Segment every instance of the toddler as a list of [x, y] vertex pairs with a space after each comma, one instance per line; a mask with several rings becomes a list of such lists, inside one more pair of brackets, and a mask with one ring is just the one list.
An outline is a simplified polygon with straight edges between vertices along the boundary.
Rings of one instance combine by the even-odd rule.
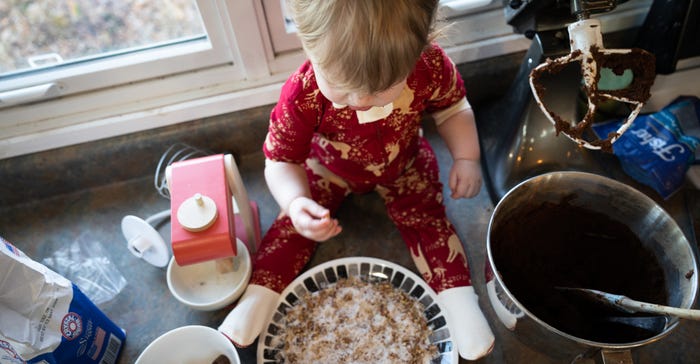
[[341, 226], [332, 216], [348, 194], [376, 191], [384, 200], [389, 216], [396, 225], [425, 281], [434, 289], [445, 308], [460, 356], [471, 360], [489, 354], [495, 339], [479, 306], [471, 281], [464, 248], [446, 215], [435, 153], [420, 132], [424, 115], [431, 115], [453, 158], [449, 179], [452, 198], [473, 197], [481, 188], [480, 152], [473, 113], [467, 100], [463, 82], [455, 66], [433, 39], [438, 0], [323, 0], [288, 0], [288, 5], [308, 59], [284, 84], [279, 101], [271, 113], [269, 129], [263, 148], [266, 157], [265, 176], [271, 193], [281, 208], [281, 213], [264, 237], [254, 261], [253, 273], [247, 290], [218, 329], [239, 346], [249, 346], [263, 329], [264, 322], [274, 309], [279, 295], [308, 263], [318, 243], [330, 239], [341, 232]]

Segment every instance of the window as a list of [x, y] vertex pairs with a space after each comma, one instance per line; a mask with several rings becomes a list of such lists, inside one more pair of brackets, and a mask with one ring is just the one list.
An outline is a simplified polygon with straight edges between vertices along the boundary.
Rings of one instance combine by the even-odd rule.
[[[244, 55], [237, 50], [255, 42], [256, 37], [243, 37], [244, 32], [259, 37], [253, 2], [226, 0], [170, 0], [148, 1], [140, 0], [118, 1], [105, 0], [27, 1], [16, 0], [0, 8], [0, 34], [2, 41], [0, 60], [0, 158], [147, 129], [204, 116], [189, 105], [208, 97], [250, 87], [263, 75], [270, 76], [265, 63], [250, 61], [265, 58], [262, 48], [257, 54], [252, 46]], [[191, 114], [175, 116], [175, 110], [188, 109]], [[128, 33], [139, 32], [148, 36], [142, 39]]]
[[[45, 87], [56, 95], [80, 92], [79, 88], [65, 86], [66, 81], [59, 83], [53, 81], [81, 75], [90, 76], [80, 67], [90, 62], [93, 72], [104, 72], [108, 68], [117, 69], [135, 61], [136, 53], [144, 60], [176, 56], [178, 45], [185, 44], [191, 49], [186, 53], [196, 53], [211, 46], [194, 0], [178, 0], [154, 2], [132, 1], [114, 2], [79, 0], [59, 2], [44, 0], [34, 0], [1, 9], [3, 50], [0, 54], [0, 76], [5, 80], [0, 98], [0, 106], [6, 106], [37, 98], [46, 98], [51, 96], [28, 91], [24, 86], [47, 81], [55, 87]], [[93, 82], [88, 88], [100, 88], [113, 77], [105, 77], [100, 84]], [[219, 55], [214, 62], [226, 61], [226, 55]], [[163, 48], [168, 49], [169, 55], [163, 54]]]
[[[9, 0], [0, 5], [0, 159], [163, 126], [273, 103], [277, 100], [280, 85], [304, 59], [299, 42], [285, 18], [281, 0]], [[456, 63], [461, 63], [520, 51], [529, 47], [529, 40], [511, 29], [505, 22], [502, 0], [441, 0], [441, 11], [452, 25], [441, 43]], [[31, 28], [32, 36], [47, 37], [44, 28], [53, 24], [78, 24], [58, 36], [69, 40], [63, 48], [17, 46], [8, 43], [8, 32], [16, 31], [8, 22], [29, 22], [18, 17], [33, 17]], [[121, 32], [130, 26], [147, 35], [146, 40], [135, 42], [123, 41]], [[104, 37], [103, 47], [96, 46], [81, 38], [84, 31], [93, 31], [98, 38]], [[167, 19], [176, 19], [178, 27], [155, 35], [150, 27], [166, 27]], [[94, 18], [82, 19], [91, 11], [113, 28], [94, 26]], [[46, 9], [36, 4], [49, 3], [56, 9]], [[156, 11], [162, 15], [153, 19], [146, 17]], [[11, 53], [16, 49], [30, 49], [21, 54]], [[51, 46], [56, 40], [42, 39]], [[12, 63], [3, 60], [9, 53]], [[643, 19], [644, 11], [635, 13]]]

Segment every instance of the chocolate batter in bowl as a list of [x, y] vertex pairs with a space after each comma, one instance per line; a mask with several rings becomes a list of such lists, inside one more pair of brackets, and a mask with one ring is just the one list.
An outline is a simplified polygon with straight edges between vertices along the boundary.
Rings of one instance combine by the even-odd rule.
[[[487, 277], [489, 298], [500, 319], [520, 341], [554, 357], [571, 361], [578, 357], [596, 355], [600, 351], [605, 355], [622, 355], [631, 361], [630, 349], [660, 339], [669, 334], [678, 323], [676, 318], [642, 318], [618, 312], [556, 287], [584, 287], [622, 294], [632, 298], [676, 307], [691, 308], [697, 292], [697, 265], [691, 246], [674, 220], [650, 198], [625, 184], [597, 175], [578, 172], [554, 172], [535, 177], [519, 184], [506, 194], [496, 207], [490, 221], [487, 244], [488, 264], [494, 274]], [[654, 325], [639, 325], [650, 320]]]

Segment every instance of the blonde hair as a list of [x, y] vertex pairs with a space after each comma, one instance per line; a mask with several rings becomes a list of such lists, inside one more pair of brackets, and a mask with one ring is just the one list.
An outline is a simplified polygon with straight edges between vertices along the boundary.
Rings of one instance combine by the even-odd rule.
[[407, 77], [414, 67], [421, 53], [435, 38], [434, 27], [439, 0], [287, 0], [287, 7], [297, 27], [298, 33], [307, 54], [315, 65], [322, 69], [324, 77], [332, 81], [335, 86], [346, 90], [371, 94], [386, 90]]

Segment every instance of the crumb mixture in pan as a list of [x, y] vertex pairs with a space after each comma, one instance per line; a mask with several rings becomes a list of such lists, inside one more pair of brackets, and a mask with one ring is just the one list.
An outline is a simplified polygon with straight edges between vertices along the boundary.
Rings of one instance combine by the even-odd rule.
[[423, 306], [403, 291], [395, 288], [388, 283], [369, 283], [353, 277], [341, 280], [327, 288], [303, 297], [300, 303], [286, 312], [286, 327], [282, 328], [280, 339], [284, 341], [283, 360], [287, 363], [429, 363], [438, 353], [437, 348], [429, 342], [431, 331], [423, 314]]

